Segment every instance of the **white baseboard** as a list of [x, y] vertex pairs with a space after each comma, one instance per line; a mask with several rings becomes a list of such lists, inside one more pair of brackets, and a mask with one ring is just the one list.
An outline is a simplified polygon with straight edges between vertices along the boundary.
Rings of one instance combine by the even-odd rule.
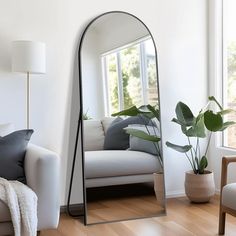
[[168, 191], [166, 194], [166, 198], [171, 198], [182, 197], [186, 196], [186, 195], [184, 190], [177, 190], [175, 191]]

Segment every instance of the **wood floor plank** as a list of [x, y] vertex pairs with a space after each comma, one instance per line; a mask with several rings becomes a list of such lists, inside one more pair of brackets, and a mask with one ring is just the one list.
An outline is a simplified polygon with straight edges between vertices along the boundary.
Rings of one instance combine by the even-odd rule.
[[[218, 224], [219, 197], [215, 196], [210, 203], [204, 204], [192, 204], [185, 198], [176, 198], [167, 200], [167, 214], [166, 216], [143, 219], [118, 222], [117, 223], [101, 224], [88, 226], [84, 226], [82, 219], [74, 219], [65, 214], [61, 215], [59, 226], [57, 230], [48, 230], [42, 231], [40, 236], [114, 236], [217, 236]], [[236, 236], [236, 218], [231, 216], [227, 216], [226, 231], [225, 236]], [[99, 204], [96, 208], [99, 209]]]
[[152, 216], [156, 216], [162, 214], [164, 210], [161, 206], [157, 204], [156, 197], [151, 195], [151, 196], [147, 195], [147, 196], [136, 197], [132, 197], [117, 199], [101, 200], [96, 202], [92, 202], [88, 203], [88, 220], [89, 224], [107, 221], [109, 222], [113, 221], [122, 220], [133, 218], [139, 218], [144, 216], [148, 217]]

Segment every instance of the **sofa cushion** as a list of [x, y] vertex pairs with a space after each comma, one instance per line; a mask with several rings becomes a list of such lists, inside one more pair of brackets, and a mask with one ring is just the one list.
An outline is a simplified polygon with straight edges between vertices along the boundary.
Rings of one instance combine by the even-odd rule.
[[160, 170], [159, 163], [156, 156], [143, 152], [132, 151], [126, 150], [105, 150], [103, 151], [91, 151], [85, 152], [85, 172], [86, 178], [96, 178], [107, 177], [124, 176], [131, 175], [148, 174], [156, 172]]
[[25, 175], [24, 170], [24, 161], [26, 149], [31, 136], [33, 132], [33, 130], [20, 130], [12, 133], [3, 137], [0, 137], [0, 177], [2, 177], [9, 180], [17, 180], [23, 182], [21, 183], [26, 183]]
[[129, 148], [129, 135], [125, 132], [124, 128], [128, 127], [128, 125], [133, 124], [147, 124], [149, 123], [149, 119], [143, 116], [133, 116], [135, 117], [130, 117], [124, 120], [120, 118], [119, 117], [112, 122], [106, 133], [104, 143], [104, 149], [107, 150], [124, 150], [128, 148]]
[[0, 222], [6, 222], [11, 221], [11, 217], [10, 212], [8, 207], [5, 203], [0, 200]]
[[100, 120], [84, 120], [84, 151], [88, 151], [101, 150], [103, 149], [104, 141], [105, 135], [104, 137], [104, 132], [102, 124]]
[[232, 209], [236, 210], [236, 203], [235, 199], [236, 193], [236, 183], [230, 183], [232, 184], [228, 184], [223, 187], [222, 192], [222, 204], [227, 207]]

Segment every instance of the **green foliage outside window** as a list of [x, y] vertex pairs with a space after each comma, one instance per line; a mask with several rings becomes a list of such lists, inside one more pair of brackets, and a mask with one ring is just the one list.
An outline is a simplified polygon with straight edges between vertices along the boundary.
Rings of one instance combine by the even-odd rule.
[[[146, 103], [153, 105], [157, 104], [158, 99], [157, 78], [156, 65], [155, 56], [155, 52], [153, 52], [153, 55], [140, 55], [140, 44], [141, 43], [137, 44], [108, 55], [106, 57], [108, 69], [108, 81], [109, 101], [110, 113], [114, 113], [119, 111], [121, 109], [127, 109], [133, 105], [140, 106], [144, 104], [144, 92], [147, 96], [147, 100]], [[141, 66], [141, 56], [143, 56], [146, 64], [146, 68], [147, 91], [144, 91], [144, 87], [142, 79]], [[121, 79], [122, 95], [123, 101], [119, 96], [119, 69], [121, 73], [122, 78]], [[144, 43], [148, 42], [149, 46], [153, 43], [149, 39]], [[120, 69], [118, 66], [118, 61], [117, 63], [118, 56], [120, 59]], [[122, 102], [122, 104], [118, 103]]]

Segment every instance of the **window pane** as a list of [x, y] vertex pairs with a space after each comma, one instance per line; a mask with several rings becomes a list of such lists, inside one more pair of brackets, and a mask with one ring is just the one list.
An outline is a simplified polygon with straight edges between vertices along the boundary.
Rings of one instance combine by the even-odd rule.
[[[235, 13], [236, 9], [236, 0], [224, 0], [224, 11], [223, 15], [224, 19], [223, 31], [224, 47], [223, 59], [224, 81], [224, 106], [236, 110], [236, 27], [235, 29], [236, 15]], [[232, 126], [224, 132], [224, 146], [236, 148], [236, 126]], [[236, 120], [236, 113], [231, 113], [225, 120]]]
[[139, 45], [129, 47], [120, 51], [121, 66], [122, 76], [123, 96], [124, 104], [124, 109], [126, 109], [134, 105], [139, 106], [143, 105], [142, 92], [142, 88], [140, 74], [140, 58]]
[[119, 107], [118, 90], [118, 77], [117, 68], [116, 55], [114, 52], [106, 57], [107, 63], [108, 89], [109, 102], [109, 106], [110, 114], [114, 113], [119, 111]]
[[[223, 29], [224, 47], [223, 59], [224, 65], [224, 103], [225, 107], [230, 107], [228, 108], [236, 109], [236, 33], [235, 24], [236, 18], [235, 16], [236, 4], [235, 0], [224, 0], [224, 25]], [[236, 127], [232, 125], [224, 134], [224, 146], [236, 148]], [[233, 112], [225, 119], [230, 120], [236, 120], [236, 116]]]
[[138, 106], [150, 104], [153, 105], [157, 105], [158, 101], [157, 73], [156, 68], [156, 63], [155, 50], [154, 45], [152, 39], [149, 38], [142, 41], [124, 46], [121, 48], [104, 56], [106, 63], [103, 63], [105, 71], [107, 71], [105, 80], [106, 82], [107, 90], [106, 99], [110, 100], [105, 102], [105, 104], [109, 104], [109, 115], [120, 110], [129, 108], [134, 105]]
[[154, 45], [152, 39], [148, 39], [150, 40], [145, 41], [144, 45], [145, 45], [146, 58], [147, 70], [147, 80], [148, 78], [147, 94], [148, 104], [155, 105], [157, 105], [158, 99], [157, 79], [156, 65], [155, 50]]

